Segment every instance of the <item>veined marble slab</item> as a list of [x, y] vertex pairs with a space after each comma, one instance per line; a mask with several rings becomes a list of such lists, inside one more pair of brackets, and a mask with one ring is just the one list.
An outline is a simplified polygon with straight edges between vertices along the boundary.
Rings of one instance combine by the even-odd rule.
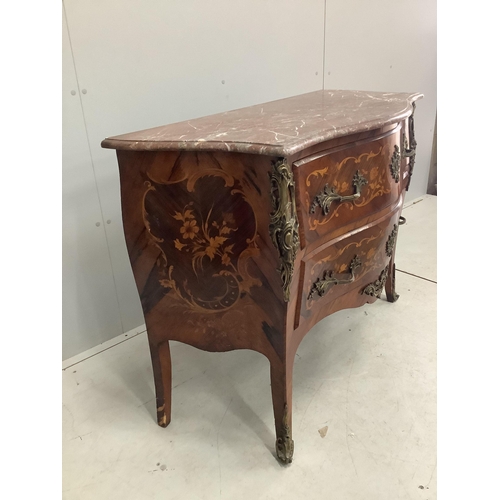
[[131, 150], [162, 150], [225, 151], [251, 153], [275, 156], [288, 156], [308, 147], [327, 140], [351, 134], [375, 129], [401, 121], [412, 113], [412, 103], [424, 96], [419, 93], [393, 93], [333, 90], [322, 90], [186, 121], [107, 138], [101, 143], [104, 148]]

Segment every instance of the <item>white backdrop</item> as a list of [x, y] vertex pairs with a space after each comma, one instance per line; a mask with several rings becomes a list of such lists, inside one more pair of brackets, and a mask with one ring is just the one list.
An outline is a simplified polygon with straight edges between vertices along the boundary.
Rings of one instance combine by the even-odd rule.
[[418, 103], [416, 125], [418, 156], [408, 200], [426, 192], [436, 108], [436, 0], [409, 1], [327, 0], [163, 0], [87, 0], [63, 0], [63, 38], [63, 358], [67, 358], [135, 327], [144, 322], [126, 251], [121, 223], [118, 170], [114, 151], [101, 149], [100, 142], [105, 137], [166, 124], [325, 88], [423, 92], [426, 98]]

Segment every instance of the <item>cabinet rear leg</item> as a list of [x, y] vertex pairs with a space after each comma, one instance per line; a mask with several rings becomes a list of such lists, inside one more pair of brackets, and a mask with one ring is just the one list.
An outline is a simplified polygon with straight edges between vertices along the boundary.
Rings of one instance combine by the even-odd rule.
[[292, 439], [292, 379], [293, 359], [290, 363], [285, 364], [278, 360], [271, 362], [271, 386], [275, 421], [276, 435], [276, 451], [278, 459], [283, 463], [288, 464], [292, 462], [294, 447], [294, 442]]
[[156, 396], [157, 420], [159, 426], [163, 427], [167, 427], [171, 420], [171, 402], [172, 380], [172, 374], [170, 350], [168, 341], [165, 341], [158, 345], [154, 344], [150, 339], [150, 347], [155, 384]]
[[388, 302], [396, 302], [400, 298], [395, 289], [395, 280], [396, 270], [394, 261], [394, 257], [392, 257], [389, 266], [389, 270], [388, 275], [385, 286], [385, 290]]

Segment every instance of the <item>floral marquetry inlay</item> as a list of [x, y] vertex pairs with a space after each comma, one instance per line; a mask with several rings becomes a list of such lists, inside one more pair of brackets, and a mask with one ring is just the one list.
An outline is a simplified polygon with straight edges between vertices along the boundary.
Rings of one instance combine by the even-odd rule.
[[[235, 179], [228, 179], [226, 174], [220, 176], [211, 171], [210, 175], [168, 184], [146, 182], [143, 212], [144, 222], [154, 244], [161, 252], [157, 262], [159, 284], [192, 309], [205, 313], [222, 311], [232, 307], [245, 292], [249, 292], [252, 286], [261, 286], [261, 282], [249, 275], [247, 266], [251, 257], [260, 254], [256, 244], [256, 222], [254, 212]], [[167, 200], [175, 200], [179, 209], [170, 211], [165, 210]], [[202, 207], [192, 199], [204, 198], [212, 200], [212, 204]]]
[[[354, 156], [347, 156], [338, 162], [332, 162], [326, 167], [313, 170], [306, 178], [305, 183], [308, 188], [309, 199], [307, 205], [309, 214], [308, 221], [309, 231], [316, 231], [319, 227], [328, 225], [331, 220], [361, 207], [365, 207], [376, 198], [388, 195], [391, 191], [391, 187], [388, 181], [386, 171], [383, 167], [384, 159], [388, 160], [389, 154], [388, 145], [383, 145], [377, 149]], [[322, 210], [315, 210], [318, 206]]]
[[202, 270], [204, 257], [208, 257], [211, 261], [217, 256], [221, 258], [221, 263], [225, 266], [232, 266], [230, 255], [235, 244], [228, 244], [231, 233], [237, 231], [238, 227], [234, 227], [235, 222], [233, 214], [227, 213], [223, 213], [221, 222], [214, 220], [210, 220], [210, 212], [206, 221], [198, 220], [193, 210], [187, 208], [182, 212], [175, 212], [173, 218], [181, 222], [179, 231], [181, 238], [176, 238], [174, 241], [175, 248], [180, 251], [192, 253], [193, 265]]
[[[375, 302], [385, 288], [388, 302], [395, 302], [395, 247], [404, 199], [415, 156], [412, 108], [421, 94], [324, 90], [105, 139], [100, 145], [117, 150], [124, 238], [145, 322], [154, 378], [157, 421], [162, 428], [171, 423], [173, 414], [171, 344], [179, 342], [209, 352], [252, 350], [269, 361], [272, 402], [276, 433], [275, 456], [281, 464], [291, 464], [294, 453], [292, 421], [293, 365], [301, 341], [314, 326], [331, 314]], [[231, 456], [245, 460], [245, 451], [235, 440]], [[265, 460], [265, 465], [272, 473], [275, 468]], [[326, 427], [319, 432], [325, 438]]]

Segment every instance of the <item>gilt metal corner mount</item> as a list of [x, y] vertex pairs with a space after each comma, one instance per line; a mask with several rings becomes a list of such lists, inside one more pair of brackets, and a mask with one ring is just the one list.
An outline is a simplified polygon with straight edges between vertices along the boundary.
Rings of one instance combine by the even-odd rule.
[[269, 232], [273, 243], [279, 252], [280, 262], [280, 267], [278, 270], [281, 275], [284, 299], [287, 303], [290, 298], [290, 288], [293, 275], [295, 259], [299, 246], [299, 242], [298, 221], [296, 212], [295, 195], [295, 185], [292, 172], [284, 158], [272, 163], [272, 169], [269, 175], [271, 183], [271, 197], [273, 210], [270, 216]]

